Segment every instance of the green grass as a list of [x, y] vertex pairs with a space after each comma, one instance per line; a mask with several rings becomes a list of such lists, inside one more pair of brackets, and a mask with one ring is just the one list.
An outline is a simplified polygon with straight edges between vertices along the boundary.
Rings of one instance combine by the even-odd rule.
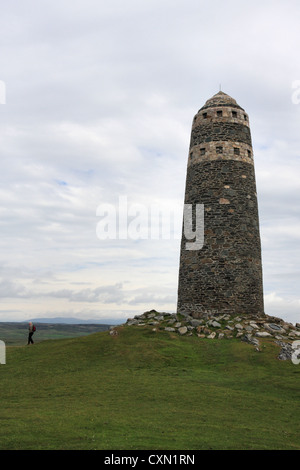
[[[35, 343], [49, 339], [55, 339], [72, 338], [80, 336], [84, 336], [88, 334], [106, 330], [109, 330], [109, 325], [101, 324], [85, 324], [41, 323], [35, 323], [37, 330], [33, 337]], [[28, 340], [28, 323], [20, 322], [0, 322], [0, 339], [5, 342], [6, 346], [17, 346], [26, 345]]]
[[119, 336], [111, 337], [108, 332], [92, 334], [81, 338], [44, 341], [33, 346], [7, 347], [6, 365], [0, 365], [0, 392], [1, 406], [0, 449], [125, 449], [176, 450], [227, 449], [300, 449], [300, 424], [299, 389], [300, 367], [289, 361], [277, 361], [278, 347], [266, 341], [261, 352], [256, 352], [253, 347], [238, 340], [209, 340], [163, 332], [155, 333], [149, 327], [119, 327]]

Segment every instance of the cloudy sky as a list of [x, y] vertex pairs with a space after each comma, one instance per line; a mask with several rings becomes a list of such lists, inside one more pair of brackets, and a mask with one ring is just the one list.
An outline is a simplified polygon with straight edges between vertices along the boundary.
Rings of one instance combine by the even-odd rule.
[[[183, 200], [191, 125], [194, 114], [220, 88], [233, 97], [249, 114], [254, 150], [262, 245], [265, 304], [266, 313], [294, 322], [300, 322], [300, 219], [300, 62], [300, 5], [298, 0], [264, 0], [248, 2], [233, 0], [109, 0], [12, 0], [8, 2], [2, 0], [0, 20], [0, 146], [1, 157], [0, 188], [0, 321], [26, 320], [37, 317], [75, 317], [85, 319], [124, 319], [153, 308], [173, 312], [176, 308], [180, 237], [177, 223]], [[135, 216], [142, 207], [150, 226], [162, 230], [162, 222], [150, 218], [152, 206], [171, 214], [175, 227], [168, 235], [136, 237]], [[105, 208], [117, 216], [116, 239], [99, 236], [101, 214]], [[126, 228], [132, 223], [132, 231], [119, 231], [120, 213], [128, 215]]]

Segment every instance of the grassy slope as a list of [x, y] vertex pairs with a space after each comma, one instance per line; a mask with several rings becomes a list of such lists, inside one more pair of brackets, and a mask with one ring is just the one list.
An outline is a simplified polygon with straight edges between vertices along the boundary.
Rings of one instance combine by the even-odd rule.
[[[37, 330], [33, 338], [36, 343], [48, 339], [53, 339], [72, 338], [109, 329], [109, 325], [102, 324], [69, 324], [35, 323]], [[27, 344], [28, 336], [28, 323], [16, 322], [0, 322], [0, 339], [8, 346], [19, 346]]]
[[112, 337], [106, 332], [89, 335], [81, 338], [47, 341], [31, 346], [7, 347], [7, 365], [0, 365], [0, 392], [1, 406], [0, 449], [160, 449], [164, 450], [237, 449], [300, 449], [300, 432], [299, 389], [300, 367], [288, 361], [281, 362], [276, 359], [278, 348], [266, 341], [262, 352], [256, 352], [253, 347], [237, 340], [201, 340], [196, 337], [183, 337], [170, 333], [153, 333], [150, 328], [134, 327], [120, 327], [118, 336]]

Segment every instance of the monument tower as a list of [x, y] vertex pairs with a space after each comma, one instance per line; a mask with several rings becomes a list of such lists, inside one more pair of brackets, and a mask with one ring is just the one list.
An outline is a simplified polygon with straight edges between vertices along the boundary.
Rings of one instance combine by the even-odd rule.
[[196, 250], [185, 249], [187, 241], [183, 229], [180, 257], [177, 312], [190, 315], [197, 319], [203, 316], [223, 314], [252, 314], [260, 316], [264, 314], [262, 277], [261, 248], [253, 152], [248, 114], [228, 95], [220, 91], [205, 103], [193, 119], [186, 179], [185, 204], [192, 204], [194, 214], [196, 204], [204, 204], [204, 239], [203, 248]]

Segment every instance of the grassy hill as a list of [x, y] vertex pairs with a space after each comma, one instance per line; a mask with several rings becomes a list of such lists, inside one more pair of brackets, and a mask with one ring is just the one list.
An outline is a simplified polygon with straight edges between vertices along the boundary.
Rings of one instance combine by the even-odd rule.
[[126, 449], [175, 450], [230, 449], [300, 449], [300, 422], [299, 389], [300, 367], [289, 361], [278, 361], [279, 347], [265, 339], [259, 353], [252, 346], [236, 339], [218, 340], [201, 339], [194, 336], [186, 337], [170, 332], [155, 332], [148, 326], [122, 326], [117, 328], [118, 334], [114, 337], [107, 332], [91, 334], [80, 338], [48, 340], [29, 346], [7, 346], [6, 365], [0, 365], [0, 390], [1, 410], [0, 449]]
[[[78, 337], [97, 332], [108, 330], [111, 325], [105, 324], [81, 324], [59, 323], [44, 323], [34, 321], [34, 323], [37, 328], [37, 332], [35, 333], [33, 338], [36, 343], [48, 339], [57, 339]], [[7, 346], [26, 345], [28, 338], [28, 322], [0, 322], [0, 340], [4, 341]]]

